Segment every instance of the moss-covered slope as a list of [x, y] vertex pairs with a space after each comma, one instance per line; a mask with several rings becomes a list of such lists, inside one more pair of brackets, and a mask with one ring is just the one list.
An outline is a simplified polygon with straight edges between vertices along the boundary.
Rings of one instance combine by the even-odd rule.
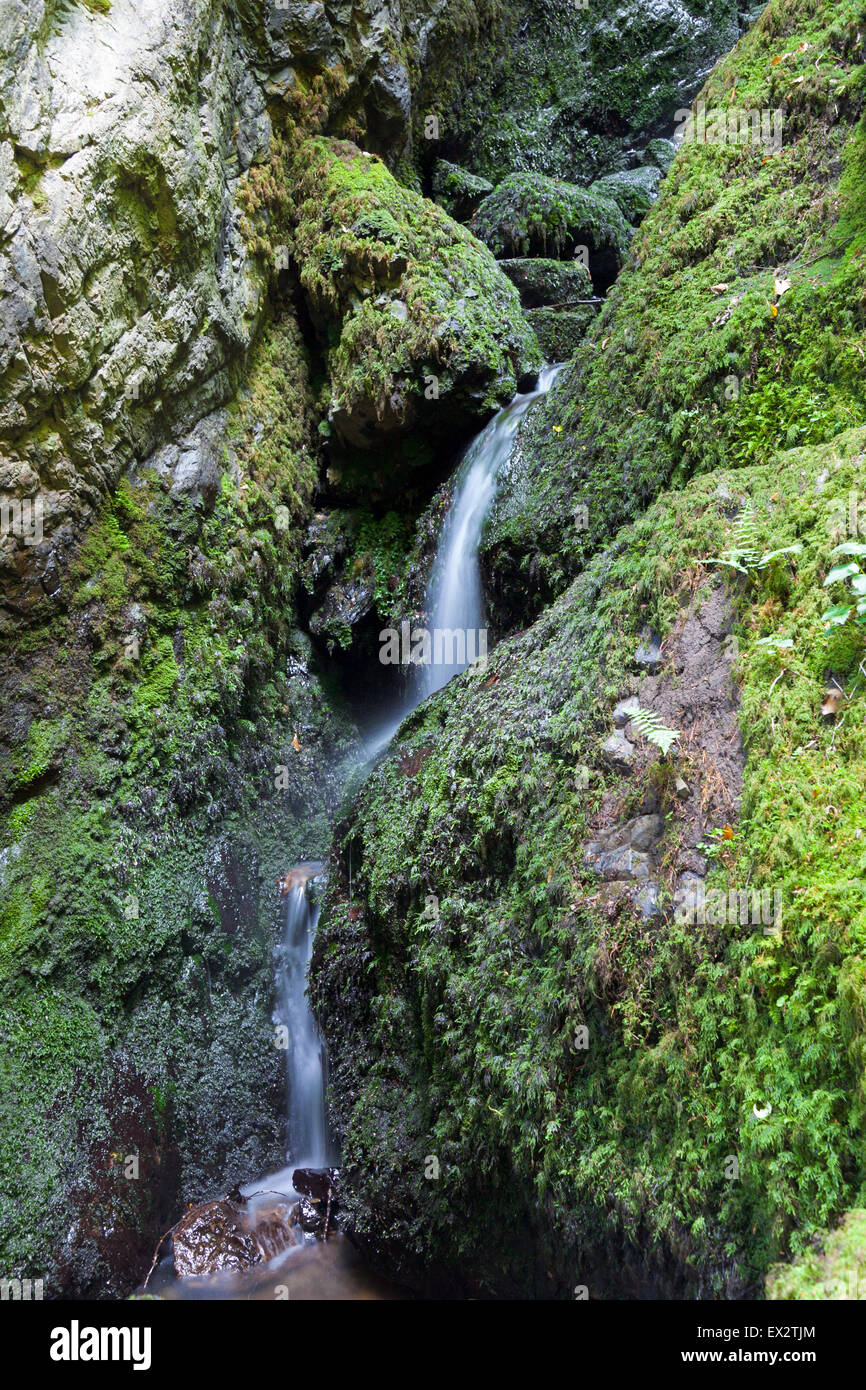
[[[343, 822], [315, 961], [314, 996], [329, 1042], [352, 1228], [381, 1264], [422, 1287], [568, 1297], [579, 1283], [601, 1296], [757, 1294], [766, 1268], [863, 1196], [864, 801], [864, 631], [823, 630], [823, 581], [861, 475], [866, 435], [862, 430], [663, 495], [526, 634], [501, 643], [487, 669], [462, 677], [417, 710]], [[730, 646], [746, 756], [741, 804], [705, 827], [707, 886], [778, 890], [783, 904], [781, 935], [721, 918], [692, 924], [671, 914], [675, 861], [685, 812], [660, 764], [625, 783], [600, 756], [615, 702], [632, 688], [633, 654], [647, 622], [664, 636], [722, 581], [710, 558], [723, 550], [743, 502], [752, 499], [768, 549], [797, 542], [804, 549], [731, 593], [736, 645]], [[666, 820], [661, 878], [669, 906], [653, 919], [600, 895], [582, 857], [594, 818], [611, 800], [624, 820], [653, 790]], [[717, 779], [698, 730], [674, 765], [702, 806], [711, 803]], [[844, 721], [820, 715], [828, 670], [844, 690]], [[688, 682], [688, 674], [662, 665], [662, 681]]]

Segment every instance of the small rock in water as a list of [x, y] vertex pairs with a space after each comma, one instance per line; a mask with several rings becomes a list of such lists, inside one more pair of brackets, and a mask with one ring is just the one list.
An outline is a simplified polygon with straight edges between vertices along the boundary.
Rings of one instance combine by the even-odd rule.
[[221, 1270], [243, 1270], [272, 1258], [298, 1241], [291, 1224], [291, 1214], [288, 1205], [280, 1204], [264, 1217], [254, 1221], [247, 1212], [243, 1197], [238, 1203], [229, 1198], [222, 1198], [200, 1205], [187, 1212], [174, 1229], [172, 1237], [174, 1270], [178, 1277], [194, 1277], [211, 1274]]

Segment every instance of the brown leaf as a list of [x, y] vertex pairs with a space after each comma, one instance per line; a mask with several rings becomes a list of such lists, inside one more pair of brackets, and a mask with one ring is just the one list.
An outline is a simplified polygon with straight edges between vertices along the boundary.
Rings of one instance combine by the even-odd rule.
[[844, 691], [834, 686], [828, 686], [824, 693], [824, 700], [821, 707], [821, 715], [825, 718], [834, 717], [844, 696]]
[[728, 283], [724, 282], [720, 282], [710, 287], [710, 292], [715, 294], [724, 293], [728, 291], [730, 287]]
[[292, 740], [292, 745], [295, 751], [301, 751], [301, 745], [297, 733], [295, 733]]

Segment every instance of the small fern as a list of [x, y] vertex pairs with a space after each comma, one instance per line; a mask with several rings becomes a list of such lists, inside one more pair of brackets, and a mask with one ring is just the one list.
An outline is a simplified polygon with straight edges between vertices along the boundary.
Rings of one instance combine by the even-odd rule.
[[759, 538], [757, 518], [752, 501], [747, 501], [738, 517], [734, 527], [734, 545], [725, 552], [723, 556], [710, 559], [707, 563], [726, 565], [746, 575], [763, 570], [773, 560], [784, 555], [801, 553], [803, 545], [797, 544], [761, 554], [758, 545]]
[[652, 743], [660, 749], [662, 756], [666, 756], [673, 744], [680, 736], [679, 732], [670, 729], [663, 725], [659, 717], [653, 712], [639, 706], [630, 716], [633, 723], [642, 734]]

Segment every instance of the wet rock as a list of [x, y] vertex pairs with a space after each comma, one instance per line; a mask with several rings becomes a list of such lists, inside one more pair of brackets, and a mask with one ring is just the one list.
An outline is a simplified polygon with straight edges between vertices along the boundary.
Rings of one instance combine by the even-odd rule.
[[613, 826], [584, 847], [584, 863], [606, 881], [644, 880], [649, 877], [652, 865], [650, 854], [664, 834], [665, 824], [664, 817], [658, 814], [640, 815], [621, 826]]
[[631, 696], [617, 703], [613, 711], [612, 718], [615, 728], [620, 729], [625, 728], [640, 707], [637, 696]]
[[657, 196], [663, 172], [654, 166], [644, 166], [637, 169], [620, 171], [597, 180], [590, 188], [601, 195], [614, 201], [630, 224], [636, 225], [646, 216]]
[[603, 744], [601, 750], [602, 756], [611, 768], [624, 774], [630, 772], [634, 765], [635, 757], [635, 747], [625, 736], [621, 731], [615, 731]]
[[334, 1168], [293, 1170], [292, 1183], [296, 1191], [317, 1201], [335, 1201], [337, 1193], [338, 1170]]
[[555, 362], [565, 361], [573, 357], [597, 317], [596, 309], [591, 305], [570, 309], [539, 308], [526, 311], [526, 318], [535, 333], [543, 353], [547, 360]]
[[639, 162], [643, 165], [656, 166], [665, 176], [669, 170], [676, 154], [676, 147], [673, 141], [665, 138], [657, 138], [649, 141], [639, 157]]
[[648, 674], [653, 675], [657, 674], [661, 668], [662, 660], [661, 641], [658, 635], [645, 627], [641, 634], [641, 642], [634, 655], [634, 662]]
[[588, 270], [578, 261], [567, 262], [543, 257], [528, 257], [501, 260], [500, 267], [519, 291], [522, 305], [526, 309], [534, 309], [560, 304], [569, 300], [591, 297], [593, 293], [591, 280]]
[[196, 1277], [214, 1273], [220, 1270], [242, 1270], [269, 1259], [298, 1241], [290, 1221], [290, 1211], [287, 1205], [278, 1206], [260, 1224], [252, 1222], [242, 1197], [239, 1203], [228, 1197], [206, 1203], [189, 1211], [174, 1228], [172, 1238], [174, 1268], [178, 1277]]
[[661, 915], [660, 902], [660, 884], [655, 880], [649, 879], [642, 884], [635, 895], [635, 902], [644, 918], [649, 919], [655, 918]]
[[683, 778], [678, 777], [675, 786], [675, 793], [678, 800], [683, 801], [689, 800], [690, 792], [690, 788]]

